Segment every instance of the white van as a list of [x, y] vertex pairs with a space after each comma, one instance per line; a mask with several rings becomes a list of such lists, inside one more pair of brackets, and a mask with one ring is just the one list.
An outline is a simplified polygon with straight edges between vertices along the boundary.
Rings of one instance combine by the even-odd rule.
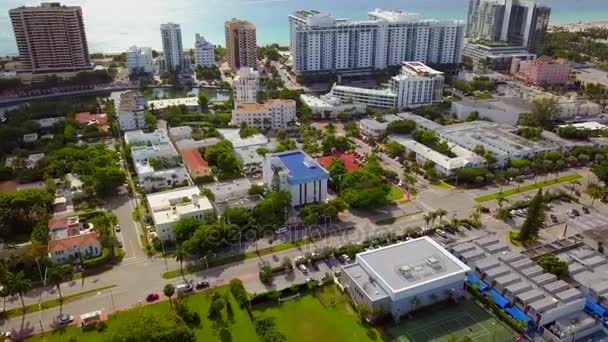
[[275, 234], [279, 235], [280, 234], [286, 233], [288, 232], [288, 228], [286, 227], [282, 227], [280, 228], [275, 231]]
[[192, 285], [189, 283], [182, 283], [175, 286], [175, 292], [178, 293], [182, 293], [189, 292], [193, 290]]

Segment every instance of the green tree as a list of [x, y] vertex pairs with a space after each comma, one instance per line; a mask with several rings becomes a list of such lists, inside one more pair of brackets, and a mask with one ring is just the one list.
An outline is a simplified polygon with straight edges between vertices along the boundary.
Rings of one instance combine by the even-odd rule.
[[597, 177], [600, 181], [604, 182], [604, 184], [608, 184], [608, 160], [597, 163], [591, 168], [591, 170]]
[[390, 122], [387, 126], [386, 133], [389, 134], [408, 134], [412, 132], [416, 129], [416, 125], [415, 121], [407, 119], [405, 120], [398, 120]]
[[184, 281], [186, 281], [185, 276], [183, 270], [183, 262], [187, 257], [188, 256], [187, 252], [183, 247], [179, 246], [178, 247], [175, 252], [175, 258], [177, 262], [178, 260], [180, 267], [180, 272]]
[[172, 230], [175, 237], [175, 242], [179, 245], [190, 238], [201, 225], [201, 221], [195, 218], [187, 218], [179, 220], [173, 227]]
[[248, 194], [251, 195], [264, 195], [264, 194], [266, 191], [265, 187], [263, 185], [253, 184], [249, 190], [248, 189]]
[[339, 184], [340, 177], [347, 173], [347, 169], [346, 169], [344, 160], [337, 158], [333, 158], [330, 163], [327, 170], [328, 172], [329, 170], [331, 178], [334, 183], [335, 184]]
[[60, 309], [60, 313], [62, 313], [63, 303], [63, 298], [61, 290], [61, 284], [67, 275], [71, 273], [71, 269], [72, 269], [71, 265], [67, 265], [68, 267], [53, 265], [47, 268], [47, 275], [48, 283], [56, 287], [58, 292], [59, 297]]
[[555, 275], [559, 278], [566, 276], [569, 272], [568, 264], [554, 255], [550, 254], [541, 257], [538, 261], [538, 263], [546, 272], [551, 273]]
[[145, 130], [150, 132], [155, 130], [157, 126], [157, 120], [156, 118], [151, 111], [146, 111], [144, 118]]
[[387, 152], [391, 157], [402, 156], [405, 152], [405, 147], [400, 144], [396, 142], [390, 142], [386, 144], [385, 143], [385, 147]]
[[520, 241], [524, 242], [536, 239], [538, 237], [538, 233], [544, 226], [546, 217], [544, 200], [541, 188], [536, 195], [530, 202], [528, 209], [528, 215], [521, 228], [519, 237]]
[[22, 310], [24, 314], [26, 309], [23, 296], [31, 289], [32, 285], [31, 280], [26, 277], [24, 271], [20, 271], [17, 273], [8, 273], [7, 275], [6, 284], [9, 290], [12, 295], [19, 295], [20, 300], [22, 305]]
[[181, 318], [174, 312], [162, 312], [152, 311], [145, 308], [137, 308], [135, 314], [122, 316], [119, 320], [110, 325], [108, 330], [104, 334], [104, 340], [111, 342], [147, 342], [151, 341], [164, 342], [194, 342], [196, 338], [193, 332]]
[[171, 284], [166, 284], [163, 289], [163, 292], [165, 296], [169, 299], [170, 306], [173, 307], [171, 298], [175, 293], [175, 287]]
[[554, 118], [561, 110], [557, 99], [552, 97], [543, 98], [532, 100], [532, 111], [530, 114], [531, 119], [534, 126], [540, 126], [549, 129], [553, 128], [552, 122]]
[[198, 104], [200, 108], [201, 112], [206, 113], [209, 111], [208, 104], [209, 106], [209, 100], [205, 93], [201, 91], [200, 90], [197, 96], [198, 98]]

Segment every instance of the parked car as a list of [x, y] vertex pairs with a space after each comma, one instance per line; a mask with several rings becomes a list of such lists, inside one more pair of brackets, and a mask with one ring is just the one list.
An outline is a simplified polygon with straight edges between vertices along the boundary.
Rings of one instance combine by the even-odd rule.
[[312, 277], [308, 278], [307, 277], [306, 282], [312, 282], [316, 281], [316, 279]]
[[577, 217], [580, 216], [580, 212], [576, 209], [572, 209], [572, 213]]
[[457, 232], [450, 226], [445, 226], [444, 229], [447, 233], [454, 235]]
[[195, 289], [197, 290], [201, 290], [209, 287], [210, 286], [209, 282], [205, 281], [200, 281], [195, 284]]
[[66, 325], [73, 322], [75, 317], [64, 313], [57, 316], [56, 321], [57, 324], [60, 325]]
[[343, 258], [345, 262], [350, 262], [350, 258], [347, 254], [343, 254], [342, 257]]
[[160, 298], [159, 294], [155, 293], [151, 293], [153, 294], [150, 294], [146, 297], [146, 301], [149, 302], [153, 302], [159, 299]]
[[193, 288], [191, 284], [186, 282], [187, 283], [182, 283], [175, 286], [175, 292], [178, 293], [182, 293], [189, 292], [193, 290]]
[[325, 264], [331, 269], [333, 266], [330, 259], [324, 259]]
[[447, 238], [447, 236], [446, 232], [441, 229], [437, 229], [435, 232], [440, 236], [444, 238]]
[[123, 248], [123, 244], [122, 240], [118, 240], [118, 246], [121, 248]]
[[309, 273], [308, 272], [308, 270], [305, 265], [302, 264], [298, 266], [301, 271], [305, 274]]
[[469, 230], [473, 230], [472, 229], [471, 225], [465, 222], [463, 224], [462, 222], [462, 226], [466, 229]]
[[582, 210], [585, 214], [589, 214], [590, 212], [588, 208], [584, 206], [583, 205]]
[[567, 214], [570, 218], [574, 218], [576, 217], [572, 210], [568, 210], [567, 213]]
[[338, 256], [337, 259], [340, 263], [345, 263], [345, 261], [343, 257], [342, 256]]
[[120, 224], [119, 226], [118, 223], [115, 227], [116, 232], [120, 232], [121, 230]]
[[558, 220], [556, 216], [552, 214], [550, 216], [551, 221], [555, 224], [559, 223], [558, 222]]
[[278, 234], [283, 234], [288, 232], [288, 228], [286, 227], [282, 227], [278, 229], [275, 232], [275, 234], [280, 235]]

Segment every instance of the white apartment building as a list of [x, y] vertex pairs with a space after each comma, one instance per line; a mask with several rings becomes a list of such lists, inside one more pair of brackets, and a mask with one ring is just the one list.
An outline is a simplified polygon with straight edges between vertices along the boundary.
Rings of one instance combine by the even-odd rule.
[[267, 188], [272, 189], [275, 177], [278, 176], [278, 185], [281, 190], [289, 191], [291, 195], [293, 207], [300, 207], [308, 204], [321, 203], [327, 201], [327, 182], [330, 176], [329, 172], [322, 167], [318, 162], [300, 150], [266, 154], [263, 167], [263, 175], [264, 183]]
[[126, 52], [126, 57], [128, 69], [130, 74], [139, 74], [143, 73], [148, 74], [152, 74], [154, 71], [154, 62], [152, 53], [152, 49], [148, 47], [143, 47], [131, 46]]
[[295, 74], [332, 72], [357, 73], [398, 65], [403, 61], [409, 60], [435, 64], [457, 64], [461, 62], [464, 39], [464, 23], [460, 21], [446, 21], [424, 20], [418, 14], [401, 11], [389, 11], [376, 9], [368, 13], [368, 20], [354, 21], [347, 19], [338, 19], [330, 15], [314, 11], [298, 11], [290, 15], [290, 49], [293, 55], [294, 70]]
[[211, 222], [214, 218], [214, 209], [211, 203], [206, 197], [202, 195], [199, 188], [195, 186], [190, 186], [147, 195], [147, 200], [150, 211], [152, 215], [156, 233], [161, 240], [165, 241], [174, 239], [172, 228], [179, 220], [187, 218], [195, 218], [203, 222]]
[[310, 110], [312, 114], [320, 114], [324, 118], [337, 118], [339, 113], [346, 113], [350, 115], [363, 113], [365, 110], [365, 106], [357, 103], [344, 103], [338, 98], [331, 96], [331, 94], [327, 94], [320, 97], [306, 94], [300, 95], [300, 99]]
[[126, 131], [144, 128], [145, 124], [144, 116], [145, 114], [145, 98], [137, 91], [128, 91], [122, 94], [121, 94], [119, 98], [115, 100], [115, 106], [121, 131]]
[[195, 42], [195, 64], [203, 68], [208, 68], [216, 66], [215, 59], [214, 46], [202, 36], [196, 33]]
[[172, 71], [185, 69], [183, 62], [184, 59], [182, 41], [181, 28], [179, 24], [171, 23], [164, 24], [161, 24], [160, 29], [164, 55], [163, 58], [164, 63], [161, 64], [163, 70]]
[[262, 104], [252, 103], [240, 103], [236, 104], [236, 108], [232, 111], [232, 124], [238, 126], [245, 124], [251, 127], [255, 127], [262, 130], [270, 130], [283, 129], [291, 127], [296, 123], [296, 105], [295, 101], [291, 100], [274, 99]]
[[257, 96], [259, 89], [259, 73], [255, 69], [248, 67], [244, 67], [239, 69], [237, 76], [234, 78], [233, 83], [235, 90], [235, 96], [234, 98], [235, 106], [240, 103], [257, 103]]
[[445, 176], [452, 176], [455, 171], [466, 168], [474, 168], [485, 167], [486, 163], [485, 159], [468, 150], [450, 143], [451, 151], [458, 155], [455, 157], [449, 157], [426, 146], [412, 139], [398, 135], [391, 135], [388, 140], [396, 142], [403, 146], [406, 154], [413, 152], [416, 156], [416, 160], [417, 164], [422, 166], [428, 161], [432, 161], [436, 172], [440, 175]]
[[393, 76], [389, 82], [389, 88], [381, 89], [370, 89], [336, 85], [333, 86], [331, 91], [327, 96], [335, 97], [343, 102], [350, 103], [354, 103], [379, 108], [395, 108], [400, 110], [438, 103], [442, 101], [444, 80], [443, 73], [435, 70], [419, 62], [402, 62], [402, 66], [400, 74]]
[[[191, 181], [187, 171], [179, 161], [179, 155], [170, 141], [165, 130], [160, 130], [150, 133], [144, 133], [140, 130], [125, 133], [125, 139], [126, 143], [131, 146], [131, 155], [138, 180], [139, 185], [143, 188], [145, 192], [153, 192], [158, 189], [175, 187], [184, 184], [190, 184]], [[157, 163], [150, 163], [151, 158], [156, 159]]]
[[397, 95], [397, 101], [396, 105], [397, 109], [411, 108], [441, 102], [443, 98], [444, 77], [442, 72], [437, 71], [419, 62], [403, 62], [400, 74], [392, 77], [390, 81], [391, 90]]

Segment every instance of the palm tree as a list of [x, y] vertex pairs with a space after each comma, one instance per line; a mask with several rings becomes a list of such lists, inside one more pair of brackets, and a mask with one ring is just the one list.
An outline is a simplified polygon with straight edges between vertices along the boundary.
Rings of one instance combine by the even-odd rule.
[[428, 225], [431, 220], [431, 215], [427, 214], [425, 214], [424, 213], [423, 218], [425, 222], [425, 230], [429, 229], [428, 228]]
[[12, 295], [18, 294], [21, 300], [23, 313], [25, 314], [25, 310], [26, 310], [23, 296], [32, 286], [31, 280], [26, 277], [23, 271], [21, 271], [15, 274], [9, 272], [7, 275], [7, 285], [9, 293]]
[[439, 209], [435, 212], [438, 217], [439, 217], [439, 221], [441, 222], [443, 217], [449, 213], [444, 209]]
[[49, 283], [57, 288], [59, 296], [60, 309], [60, 313], [62, 313], [63, 298], [61, 290], [61, 284], [64, 278], [67, 274], [67, 270], [57, 265], [53, 265], [47, 269], [47, 279]]
[[508, 200], [504, 197], [506, 196], [500, 195], [497, 199], [497, 203], [499, 207], [499, 209], [502, 209], [503, 203]]
[[596, 184], [590, 184], [587, 188], [587, 192], [592, 199], [591, 207], [593, 207], [596, 199], [600, 199], [602, 196], [604, 192], [601, 186], [600, 186]]
[[175, 292], [175, 288], [172, 284], [168, 284], [164, 286], [163, 292], [166, 297], [168, 297], [171, 308], [172, 308], [172, 303], [171, 298], [174, 294]]
[[180, 246], [176, 249], [175, 256], [176, 261], [178, 261], [180, 265], [180, 272], [182, 276], [183, 277], [185, 281], [185, 276], [183, 270], [183, 261], [186, 259], [187, 255], [185, 249]]
[[436, 221], [437, 216], [437, 212], [432, 212], [429, 214], [431, 217], [431, 228], [433, 228], [434, 224], [435, 219]]

